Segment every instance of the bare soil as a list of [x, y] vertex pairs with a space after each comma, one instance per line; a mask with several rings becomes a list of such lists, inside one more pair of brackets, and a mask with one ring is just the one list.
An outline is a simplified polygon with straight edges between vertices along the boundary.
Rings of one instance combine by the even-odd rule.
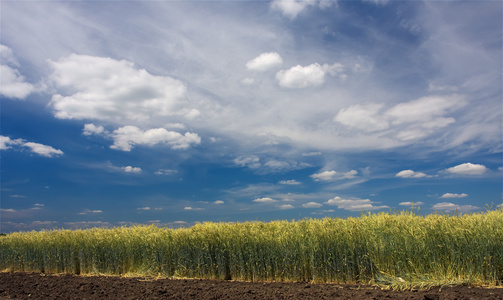
[[131, 278], [104, 276], [82, 276], [67, 274], [53, 275], [38, 273], [12, 272], [2, 272], [0, 276], [0, 300], [11, 299], [109, 299], [234, 299], [244, 300], [251, 299], [397, 299], [446, 300], [481, 299], [503, 299], [503, 288], [487, 288], [462, 286], [435, 288], [424, 291], [413, 290], [407, 291], [396, 291], [384, 290], [376, 286], [327, 284], [314, 284], [303, 282], [288, 283], [268, 282], [248, 282], [190, 279], [165, 279]]

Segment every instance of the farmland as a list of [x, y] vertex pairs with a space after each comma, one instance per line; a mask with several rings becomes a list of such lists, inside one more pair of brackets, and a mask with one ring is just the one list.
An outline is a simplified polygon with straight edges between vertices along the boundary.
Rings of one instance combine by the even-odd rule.
[[453, 284], [490, 285], [502, 285], [503, 274], [503, 209], [497, 209], [480, 213], [447, 215], [441, 214], [419, 215], [413, 212], [365, 214], [357, 218], [332, 218], [285, 221], [230, 223], [203, 223], [187, 228], [174, 229], [151, 226], [124, 227], [108, 229], [66, 230], [14, 233], [0, 237], [0, 269], [12, 271], [33, 271], [47, 273], [97, 274], [183, 278], [217, 279], [249, 281], [276, 281], [281, 282], [300, 281], [318, 283], [341, 283], [378, 284], [394, 288], [424, 287]]

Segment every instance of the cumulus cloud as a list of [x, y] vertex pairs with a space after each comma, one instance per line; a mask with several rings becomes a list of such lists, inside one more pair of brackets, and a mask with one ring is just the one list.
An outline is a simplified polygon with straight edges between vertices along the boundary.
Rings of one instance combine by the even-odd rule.
[[215, 202], [212, 202], [217, 205], [224, 204], [224, 201], [220, 200], [216, 200]]
[[135, 126], [124, 126], [113, 131], [111, 135], [114, 140], [114, 144], [109, 148], [125, 151], [131, 151], [133, 146], [138, 145], [153, 146], [159, 144], [167, 144], [173, 149], [188, 149], [191, 145], [200, 143], [201, 139], [198, 134], [187, 132], [183, 135], [177, 132], [167, 130], [163, 128], [155, 128], [144, 131]]
[[416, 172], [412, 170], [404, 170], [399, 172], [394, 176], [404, 178], [418, 178], [427, 177], [429, 176], [424, 173], [420, 172]]
[[278, 202], [278, 200], [273, 199], [269, 197], [265, 197], [261, 198], [258, 198], [253, 200], [253, 202], [260, 203], [271, 203]]
[[17, 61], [13, 53], [12, 49], [4, 45], [0, 44], [0, 94], [1, 95], [7, 98], [19, 99], [23, 99], [27, 97], [35, 88], [32, 84], [26, 82], [25, 79], [15, 67], [18, 65]]
[[467, 162], [469, 163], [464, 163], [447, 169], [444, 171], [451, 174], [468, 175], [481, 175], [485, 173], [488, 169], [483, 165], [479, 164], [474, 164]]
[[337, 196], [324, 203], [324, 204], [337, 206], [340, 209], [351, 211], [363, 211], [361, 210], [368, 211], [389, 208], [389, 206], [381, 205], [383, 206], [375, 206], [373, 201], [369, 199], [344, 199], [338, 196]]
[[0, 150], [5, 150], [13, 148], [19, 146], [25, 147], [30, 149], [30, 151], [39, 155], [47, 157], [52, 157], [64, 154], [63, 151], [59, 150], [47, 145], [32, 142], [28, 142], [23, 139], [12, 139], [6, 136], [0, 136]]
[[332, 0], [273, 0], [271, 3], [271, 7], [272, 9], [281, 11], [283, 15], [284, 15], [292, 19], [296, 18], [298, 14], [308, 6], [317, 6], [323, 9], [337, 2]]
[[107, 133], [104, 128], [103, 126], [96, 126], [95, 124], [89, 123], [91, 124], [85, 124], [83, 130], [83, 134], [86, 135], [94, 135], [92, 134], [98, 135]]
[[455, 122], [455, 118], [445, 116], [467, 104], [464, 97], [459, 95], [451, 95], [449, 96], [429, 96], [398, 104], [384, 111], [384, 104], [372, 103], [363, 104], [358, 104], [341, 109], [334, 117], [334, 121], [349, 127], [366, 133], [381, 132], [386, 130], [397, 139], [401, 141], [408, 141], [423, 138], [433, 133], [438, 129], [446, 127]]
[[322, 204], [315, 202], [310, 202], [302, 204], [302, 207], [305, 208], [318, 208], [323, 206]]
[[277, 66], [281, 65], [283, 61], [281, 57], [278, 53], [274, 52], [267, 52], [261, 54], [257, 57], [251, 60], [246, 63], [246, 68], [250, 70], [256, 71], [260, 71], [260, 72], [268, 70]]
[[352, 170], [344, 173], [340, 173], [333, 170], [329, 170], [331, 171], [324, 171], [320, 173], [310, 175], [311, 178], [316, 181], [329, 181], [334, 180], [351, 179], [355, 178], [358, 173], [356, 170]]
[[111, 58], [72, 54], [50, 64], [54, 70], [50, 78], [59, 89], [73, 93], [66, 96], [59, 94], [53, 95], [50, 105], [55, 111], [55, 117], [63, 119], [92, 119], [124, 124], [137, 121], [144, 121], [156, 116], [181, 116], [190, 119], [198, 115], [199, 111], [187, 106], [186, 87], [181, 81], [165, 76], [155, 76], [142, 69], [136, 69], [133, 63], [123, 60], [119, 61]]
[[280, 86], [290, 88], [303, 88], [311, 86], [319, 86], [325, 82], [325, 75], [328, 73], [335, 76], [335, 75], [340, 74], [343, 78], [345, 77], [343, 73], [344, 68], [342, 64], [336, 63], [332, 65], [326, 64], [322, 65], [315, 63], [305, 67], [303, 67], [300, 65], [295, 66], [287, 70], [282, 70], [277, 73], [276, 78]]
[[468, 194], [464, 193], [460, 194], [452, 193], [447, 193], [443, 194], [440, 198], [463, 198], [468, 196]]
[[292, 205], [288, 204], [285, 204], [283, 205], [278, 206], [278, 208], [284, 210], [296, 208]]
[[140, 167], [124, 166], [126, 167], [122, 167], [122, 170], [126, 173], [134, 173], [138, 174], [142, 172], [142, 169]]
[[437, 211], [451, 212], [458, 211], [471, 211], [480, 209], [480, 207], [478, 207], [470, 205], [461, 205], [445, 202], [441, 202], [443, 203], [438, 203], [432, 206], [432, 210]]

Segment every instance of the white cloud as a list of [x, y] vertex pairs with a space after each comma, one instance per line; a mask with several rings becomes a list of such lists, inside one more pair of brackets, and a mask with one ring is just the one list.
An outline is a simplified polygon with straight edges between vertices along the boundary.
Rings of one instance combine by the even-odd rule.
[[92, 119], [123, 124], [146, 121], [157, 116], [179, 116], [191, 119], [200, 113], [193, 108], [187, 106], [186, 87], [181, 81], [165, 76], [155, 76], [142, 69], [136, 69], [133, 63], [123, 60], [119, 61], [111, 58], [72, 54], [72, 55], [50, 63], [54, 70], [51, 76], [52, 81], [62, 90], [75, 91], [72, 95], [64, 96], [60, 94], [53, 95], [50, 105], [55, 111], [55, 117], [63, 119]]
[[20, 73], [17, 69], [12, 67], [18, 65], [17, 61], [13, 53], [12, 49], [4, 45], [0, 44], [0, 79], [1, 77], [0, 86], [0, 94], [7, 98], [19, 99], [23, 99], [27, 97], [35, 88], [32, 84], [25, 82], [25, 79]]
[[9, 137], [4, 136], [0, 136], [0, 150], [5, 150], [10, 149], [14, 146], [21, 146], [29, 148], [32, 152], [42, 156], [49, 157], [57, 156], [64, 154], [63, 151], [54, 148], [50, 146], [32, 142], [27, 142], [22, 139], [12, 139]]
[[296, 208], [292, 205], [288, 204], [285, 204], [283, 205], [278, 206], [278, 208], [284, 210]]
[[50, 146], [32, 142], [27, 142], [22, 139], [12, 139], [6, 136], [0, 136], [0, 150], [5, 150], [10, 149], [14, 146], [21, 146], [29, 148], [32, 152], [45, 157], [51, 157], [63, 154], [63, 151], [54, 148]]
[[287, 70], [281, 70], [276, 74], [276, 78], [280, 86], [290, 88], [303, 88], [311, 86], [318, 86], [324, 83], [325, 79], [325, 75], [328, 73], [334, 76], [343, 72], [344, 68], [341, 64], [337, 63], [330, 65], [326, 64], [322, 65], [315, 63], [305, 67], [303, 67], [300, 65], [295, 66]]
[[32, 152], [36, 153], [42, 156], [49, 157], [51, 157], [64, 154], [63, 153], [63, 151], [53, 148], [53, 147], [37, 143], [32, 142], [28, 142], [23, 144], [23, 146], [30, 148]]
[[137, 208], [137, 210], [140, 210], [147, 211], [152, 209], [149, 207], [139, 207], [141, 208]]
[[106, 132], [103, 126], [97, 126], [91, 123], [89, 124], [85, 124], [83, 130], [83, 134], [86, 135], [91, 135], [95, 134], [98, 135], [106, 133]]
[[122, 167], [122, 170], [127, 173], [135, 173], [137, 174], [142, 172], [142, 169], [140, 167], [124, 166], [126, 167]]
[[104, 212], [101, 210], [95, 210], [85, 209], [85, 210], [79, 213], [79, 215], [95, 214], [99, 214]]
[[248, 156], [240, 156], [233, 160], [236, 165], [241, 166], [245, 166], [253, 169], [254, 168], [258, 168], [261, 166], [260, 162], [260, 158], [254, 155], [250, 155]]
[[483, 165], [479, 164], [465, 163], [464, 163], [447, 169], [446, 168], [445, 172], [453, 174], [466, 175], [479, 175], [484, 174], [488, 169]]
[[338, 113], [334, 118], [334, 121], [338, 122], [344, 125], [368, 132], [371, 132], [383, 130], [389, 128], [389, 123], [385, 117], [378, 114], [383, 106], [383, 104], [369, 103], [370, 104], [360, 105], [358, 104], [341, 109]]
[[441, 202], [443, 203], [438, 203], [432, 206], [432, 210], [437, 211], [451, 212], [458, 211], [471, 211], [480, 209], [480, 207], [478, 207], [470, 205], [461, 205], [445, 202]]
[[315, 202], [310, 202], [302, 204], [302, 207], [305, 208], [318, 208], [323, 206], [322, 204]]
[[341, 178], [342, 179], [351, 179], [355, 178], [358, 173], [356, 170], [353, 170], [349, 171], [345, 173], [344, 172]]
[[0, 62], [3, 66], [3, 64], [7, 64], [13, 66], [18, 66], [19, 64], [11, 48], [8, 47], [4, 45], [0, 44]]
[[468, 196], [468, 194], [464, 193], [460, 194], [452, 193], [447, 193], [443, 194], [440, 198], [463, 198]]
[[318, 6], [323, 9], [330, 6], [334, 3], [338, 3], [334, 0], [273, 0], [271, 3], [271, 8], [282, 12], [282, 14], [292, 19], [296, 18], [298, 14], [308, 6]]
[[416, 202], [402, 202], [398, 204], [401, 206], [416, 206], [423, 205], [424, 203], [420, 201]]
[[14, 139], [14, 140], [9, 137], [5, 136], [0, 136], [0, 150], [6, 150], [12, 148], [12, 146], [21, 145], [25, 142], [24, 141], [23, 139]]
[[183, 208], [185, 209], [183, 210], [192, 210], [199, 211], [204, 210], [204, 208], [192, 207], [188, 206]]
[[201, 142], [201, 138], [195, 133], [191, 133], [187, 132], [183, 135], [177, 132], [167, 130], [163, 128], [156, 128], [143, 131], [139, 128], [135, 126], [124, 126], [113, 131], [111, 135], [114, 140], [114, 144], [109, 148], [125, 151], [130, 151], [134, 145], [138, 145], [153, 146], [157, 144], [168, 144], [173, 149], [187, 149], [193, 144], [198, 144]]
[[302, 183], [296, 180], [282, 180], [278, 183], [280, 184], [287, 185], [299, 185]]
[[17, 211], [13, 209], [8, 209], [0, 208], [0, 211], [2, 212], [13, 213]]
[[324, 171], [320, 173], [310, 175], [310, 177], [314, 179], [316, 181], [328, 181], [333, 179], [337, 173], [336, 171], [332, 170], [330, 171]]
[[0, 77], [2, 78], [0, 86], [0, 94], [6, 98], [23, 99], [27, 97], [34, 89], [34, 87], [32, 84], [25, 82], [24, 78], [19, 72], [19, 71], [6, 65], [0, 65]]
[[212, 202], [217, 205], [224, 204], [224, 201], [220, 200], [216, 200], [215, 202]]
[[329, 171], [324, 171], [320, 173], [310, 175], [311, 178], [316, 181], [329, 181], [334, 180], [351, 179], [355, 178], [358, 173], [356, 170], [352, 170], [345, 173], [339, 173], [333, 170]]
[[308, 157], [313, 156], [317, 156], [322, 155], [322, 152], [308, 152], [306, 153], [302, 153], [302, 156], [306, 156]]
[[250, 70], [262, 72], [280, 65], [283, 61], [281, 57], [278, 53], [274, 52], [267, 52], [261, 54], [257, 57], [252, 60], [248, 61], [246, 64], [246, 68]]
[[264, 197], [262, 198], [258, 198], [254, 200], [253, 201], [253, 202], [262, 203], [271, 203], [278, 202], [278, 201], [268, 197]]
[[404, 170], [399, 172], [394, 176], [404, 178], [418, 178], [427, 177], [429, 176], [424, 173], [420, 172], [416, 172], [412, 170]]
[[389, 0], [363, 0], [366, 2], [371, 2], [377, 5], [383, 5], [383, 6], [389, 3], [391, 1]]
[[324, 204], [337, 206], [339, 209], [343, 209], [351, 211], [365, 211], [376, 210], [380, 209], [389, 208], [389, 206], [375, 206], [373, 201], [369, 199], [344, 199], [338, 196], [337, 196], [324, 203]]
[[179, 172], [177, 170], [167, 169], [161, 169], [157, 170], [154, 174], [157, 175], [173, 175]]
[[290, 160], [280, 159], [275, 159], [271, 158], [262, 163], [260, 158], [255, 155], [249, 155], [247, 156], [240, 156], [234, 159], [233, 161], [236, 165], [253, 169], [260, 173], [281, 172], [292, 170], [297, 170], [312, 166], [307, 163]]
[[383, 132], [387, 133], [401, 141], [409, 141], [423, 138], [436, 132], [438, 129], [443, 128], [455, 123], [455, 119], [451, 117], [445, 117], [445, 115], [467, 105], [463, 96], [454, 94], [449, 96], [429, 96], [398, 104], [388, 109], [383, 111], [384, 104], [370, 103], [362, 105], [358, 104], [341, 109], [334, 117], [334, 121], [348, 127], [368, 133], [374, 133]]

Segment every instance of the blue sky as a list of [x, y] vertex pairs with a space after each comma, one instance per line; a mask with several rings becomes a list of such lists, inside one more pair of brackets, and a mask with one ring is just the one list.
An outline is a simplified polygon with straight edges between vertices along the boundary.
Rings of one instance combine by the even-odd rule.
[[1, 1], [1, 137], [1, 232], [62, 228], [148, 224], [177, 227], [207, 221], [241, 221], [358, 216], [363, 211], [397, 211], [419, 205], [422, 213], [484, 210], [487, 205], [502, 205], [502, 1], [279, 1]]

